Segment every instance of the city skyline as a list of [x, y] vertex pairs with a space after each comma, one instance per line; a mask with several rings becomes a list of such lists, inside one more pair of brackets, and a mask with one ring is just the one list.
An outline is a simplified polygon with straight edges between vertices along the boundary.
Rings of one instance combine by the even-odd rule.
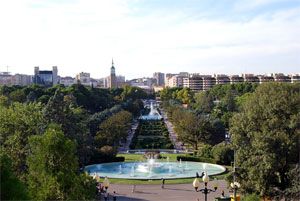
[[214, 1], [145, 1], [141, 0], [131, 1], [91, 1], [52, 1], [48, 0], [42, 1], [24, 0], [22, 1], [1, 1], [0, 6], [0, 23], [3, 30], [0, 34], [1, 50], [0, 71], [6, 71], [6, 66], [9, 66], [9, 71], [13, 73], [33, 74], [33, 67], [38, 66], [44, 69], [49, 69], [53, 66], [58, 66], [60, 76], [73, 76], [80, 72], [90, 72], [92, 77], [103, 77], [108, 76], [113, 56], [117, 74], [124, 75], [129, 79], [140, 77], [150, 77], [154, 72], [175, 73], [184, 71], [205, 74], [234, 74], [249, 73], [260, 74], [281, 72], [286, 74], [293, 73], [299, 73], [300, 60], [299, 56], [300, 48], [300, 0], [246, 0], [242, 2], [234, 0], [213, 2]]

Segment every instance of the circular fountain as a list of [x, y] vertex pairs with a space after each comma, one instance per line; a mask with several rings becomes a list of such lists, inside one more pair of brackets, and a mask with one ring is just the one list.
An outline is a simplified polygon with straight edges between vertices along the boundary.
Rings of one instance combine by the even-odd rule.
[[99, 175], [102, 177], [116, 178], [131, 179], [159, 179], [163, 178], [165, 179], [188, 178], [195, 177], [197, 172], [200, 173], [207, 171], [208, 175], [214, 175], [222, 173], [226, 170], [223, 166], [208, 163], [192, 162], [183, 162], [155, 161], [155, 159], [149, 159], [145, 162], [119, 162], [98, 164], [86, 166], [85, 169], [90, 175]]

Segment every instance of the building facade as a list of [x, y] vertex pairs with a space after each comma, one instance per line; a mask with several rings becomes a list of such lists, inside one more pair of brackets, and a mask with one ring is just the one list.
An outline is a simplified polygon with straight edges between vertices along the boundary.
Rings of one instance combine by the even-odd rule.
[[76, 75], [76, 80], [77, 84], [78, 82], [83, 85], [87, 86], [91, 86], [91, 80], [90, 73], [84, 72], [82, 72]]
[[164, 86], [165, 84], [165, 77], [164, 73], [159, 72], [155, 72], [153, 75], [153, 77], [156, 81], [156, 86]]
[[52, 66], [52, 71], [48, 70], [40, 70], [39, 67], [35, 67], [34, 70], [33, 83], [46, 86], [52, 86], [56, 84], [58, 84], [58, 70], [56, 66], [54, 66], [53, 68]]

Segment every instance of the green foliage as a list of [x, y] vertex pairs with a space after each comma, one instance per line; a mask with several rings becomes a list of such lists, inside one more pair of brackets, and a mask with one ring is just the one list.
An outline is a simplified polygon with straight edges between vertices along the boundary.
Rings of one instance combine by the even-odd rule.
[[249, 194], [242, 196], [242, 197], [241, 201], [260, 201], [261, 200], [259, 195], [258, 195], [254, 193], [250, 194]]
[[49, 100], [47, 104], [43, 110], [44, 118], [48, 124], [54, 123], [62, 126], [63, 131], [67, 137], [71, 139], [76, 141], [78, 145], [77, 148], [77, 153], [79, 157], [79, 161], [81, 166], [87, 163], [90, 158], [92, 154], [91, 146], [90, 135], [87, 125], [88, 114], [82, 108], [76, 107], [75, 98], [71, 95], [66, 95], [59, 89], [57, 89], [54, 95]]
[[195, 95], [195, 102], [193, 106], [196, 111], [200, 113], [211, 113], [212, 110], [214, 106], [213, 100], [213, 96], [207, 91], [203, 92], [197, 93]]
[[[300, 171], [300, 165], [298, 164], [296, 164], [295, 167], [291, 168], [287, 174], [288, 180], [287, 178], [288, 184], [288, 185], [286, 189], [284, 191], [284, 196], [289, 200], [300, 200], [300, 177], [299, 179]], [[278, 197], [281, 198], [283, 197]]]
[[212, 158], [212, 147], [214, 147], [208, 144], [206, 144], [204, 145], [200, 148], [198, 152], [198, 156], [206, 158]]
[[173, 99], [178, 101], [183, 104], [191, 104], [194, 100], [194, 93], [188, 88], [171, 88], [167, 87], [160, 91], [160, 97], [162, 101], [168, 101]]
[[95, 137], [95, 143], [98, 148], [102, 148], [101, 147], [106, 145], [113, 146], [118, 146], [120, 140], [125, 140], [127, 136], [129, 130], [131, 126], [132, 114], [126, 111], [121, 111], [110, 117], [100, 124], [99, 128], [100, 128]]
[[247, 192], [256, 192], [262, 195], [267, 195], [274, 196], [289, 188], [288, 173], [295, 163], [297, 163], [299, 158], [300, 114], [300, 84], [269, 83], [260, 85], [256, 90], [242, 106], [240, 113], [233, 115], [230, 132], [233, 137], [233, 144], [237, 152], [237, 164], [240, 168], [238, 178], [241, 183], [242, 189]]
[[12, 160], [12, 168], [15, 174], [20, 178], [24, 179], [24, 175], [26, 172], [26, 158], [29, 154], [28, 143], [28, 138], [33, 135], [38, 135], [42, 133], [44, 126], [44, 122], [41, 110], [41, 105], [34, 103], [27, 104], [13, 103], [11, 106], [7, 107], [0, 106], [0, 143], [4, 151]]
[[154, 120], [148, 121], [140, 120], [139, 125], [136, 130], [130, 146], [131, 149], [173, 149], [173, 145], [169, 138], [169, 133], [163, 121], [158, 120]]
[[182, 89], [178, 91], [177, 90], [175, 94], [173, 94], [176, 98], [178, 100], [182, 103], [184, 104], [188, 104], [188, 105], [192, 103], [193, 102], [193, 98], [194, 94], [189, 88], [184, 88]]
[[212, 131], [213, 129], [210, 121], [208, 117], [203, 115], [201, 115], [197, 116], [197, 115], [187, 110], [174, 106], [176, 107], [171, 107], [167, 109], [168, 113], [169, 116], [175, 128], [174, 128], [179, 138], [182, 142], [187, 143], [193, 146], [193, 147], [196, 151], [200, 142], [204, 143], [208, 143], [211, 137]]
[[82, 175], [78, 175], [78, 165], [77, 158], [75, 154], [76, 146], [74, 142], [66, 138], [60, 128], [55, 125], [51, 125], [42, 136], [31, 136], [29, 140], [29, 145], [31, 150], [31, 154], [26, 161], [29, 168], [28, 181], [29, 189], [31, 197], [37, 200], [86, 200], [94, 198], [94, 185], [92, 181], [88, 176]]
[[145, 90], [142, 89], [138, 87], [126, 86], [125, 86], [123, 90], [123, 91], [120, 96], [123, 101], [131, 99], [134, 100], [139, 99], [143, 99], [147, 98], [147, 94], [146, 94]]
[[185, 156], [177, 156], [177, 161], [181, 161], [179, 160], [186, 161], [190, 161], [199, 162], [212, 163], [216, 163], [216, 161], [214, 159], [210, 158], [201, 157]]
[[1, 190], [1, 200], [29, 200], [29, 198], [26, 187], [25, 186], [14, 174], [12, 170], [12, 166], [10, 158], [1, 151], [0, 154], [0, 165], [1, 175], [0, 182]]
[[26, 101], [26, 96], [23, 90], [22, 89], [18, 89], [13, 91], [9, 94], [9, 96], [10, 100], [14, 102], [19, 102], [21, 103]]
[[221, 143], [214, 146], [211, 151], [211, 155], [212, 155], [216, 162], [216, 163], [226, 165], [231, 165], [231, 161], [232, 163], [234, 159], [234, 155], [233, 150], [230, 146], [225, 144], [226, 143]]

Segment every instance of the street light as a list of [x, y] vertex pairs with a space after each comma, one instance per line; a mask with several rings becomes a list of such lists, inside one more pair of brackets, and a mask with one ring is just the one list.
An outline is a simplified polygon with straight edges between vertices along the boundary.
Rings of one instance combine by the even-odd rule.
[[237, 198], [236, 193], [238, 188], [240, 188], [240, 183], [239, 183], [235, 181], [234, 182], [230, 184], [231, 189], [232, 188], [234, 195], [233, 194], [234, 201], [238, 200], [235, 198]]
[[200, 183], [198, 178], [195, 178], [194, 182], [193, 180], [193, 187], [195, 188], [196, 192], [202, 192], [205, 196], [205, 201], [207, 201], [207, 194], [211, 192], [216, 192], [216, 191], [218, 187], [218, 185], [216, 181], [214, 184], [214, 189], [209, 189], [207, 188], [207, 184], [209, 181], [209, 175], [208, 177], [207, 172], [205, 172], [205, 173], [202, 179], [203, 179], [203, 181], [205, 185], [204, 189], [197, 189], [200, 187]]
[[103, 182], [103, 185], [107, 192], [107, 190], [110, 184], [108, 179], [107, 176], [106, 176]]

